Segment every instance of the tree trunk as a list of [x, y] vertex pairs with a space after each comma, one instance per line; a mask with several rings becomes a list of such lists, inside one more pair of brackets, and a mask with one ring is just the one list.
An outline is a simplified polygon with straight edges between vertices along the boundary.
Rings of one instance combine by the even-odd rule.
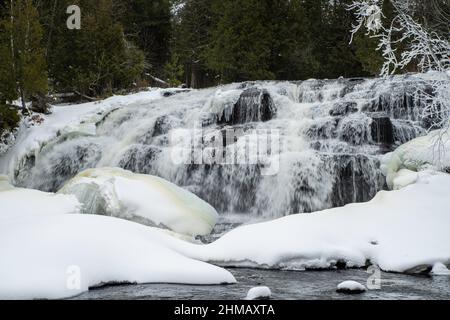
[[48, 59], [51, 43], [52, 36], [54, 25], [54, 20], [58, 2], [58, 0], [54, 0], [52, 13], [51, 15], [51, 19], [49, 28], [49, 32], [47, 41], [46, 54], [47, 62], [48, 60]]

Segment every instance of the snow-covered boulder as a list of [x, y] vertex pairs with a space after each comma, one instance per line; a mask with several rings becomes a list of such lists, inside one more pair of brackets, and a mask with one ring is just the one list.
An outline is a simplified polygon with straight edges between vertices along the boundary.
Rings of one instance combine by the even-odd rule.
[[255, 287], [249, 290], [246, 297], [246, 300], [269, 299], [270, 299], [271, 295], [271, 289], [265, 286], [261, 286], [259, 287]]
[[[165, 234], [162, 230], [115, 218], [95, 215], [65, 214], [28, 217], [24, 220], [4, 222], [0, 223], [0, 299], [64, 298], [74, 296], [83, 292], [94, 286], [111, 283], [152, 283], [211, 284], [234, 283], [235, 279], [228, 271], [215, 266], [188, 258], [177, 252], [177, 245], [183, 243]], [[0, 216], [5, 213], [0, 209]]]
[[365, 292], [366, 290], [365, 286], [355, 281], [344, 281], [337, 286], [337, 290], [335, 290], [339, 293], [352, 294], [357, 294]]
[[387, 179], [387, 183], [390, 188], [396, 190], [415, 182], [417, 178], [416, 172], [430, 169], [440, 171], [445, 171], [450, 169], [450, 130], [446, 131], [438, 130], [432, 132], [425, 136], [414, 139], [398, 148], [393, 152], [384, 156], [382, 163], [382, 168]]
[[435, 263], [431, 271], [431, 274], [437, 276], [450, 276], [450, 271], [447, 267], [447, 266], [440, 262], [436, 262], [438, 263]]
[[90, 169], [81, 173], [67, 183], [58, 193], [75, 195], [82, 204], [84, 213], [106, 215], [125, 219], [153, 226], [166, 227], [175, 232], [192, 236], [209, 234], [216, 223], [218, 215], [215, 209], [207, 203], [191, 193], [159, 177], [137, 174], [117, 168], [102, 168], [100, 169]]
[[432, 266], [439, 261], [450, 261], [450, 234], [447, 229], [450, 224], [450, 175], [442, 173], [429, 174], [421, 172], [416, 183], [399, 190], [379, 192], [371, 202], [353, 204], [316, 213], [292, 215], [277, 220], [256, 224], [243, 226], [233, 230], [212, 244], [192, 250], [189, 255], [205, 261], [213, 261], [226, 266], [244, 266], [298, 270], [309, 268], [332, 268], [339, 262], [345, 262], [348, 267], [364, 267], [368, 261], [386, 271], [409, 272], [415, 267], [423, 265]]
[[27, 217], [40, 217], [46, 215], [79, 213], [81, 206], [75, 196], [69, 195], [59, 195], [28, 189], [16, 188], [11, 185], [10, 184], [6, 176], [0, 176], [0, 224], [6, 224], [6, 221], [29, 218]]

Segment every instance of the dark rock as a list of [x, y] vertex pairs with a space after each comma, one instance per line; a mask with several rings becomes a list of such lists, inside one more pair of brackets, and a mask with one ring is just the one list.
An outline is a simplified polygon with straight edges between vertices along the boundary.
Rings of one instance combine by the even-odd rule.
[[50, 99], [44, 95], [36, 95], [31, 97], [31, 111], [39, 113], [48, 114], [50, 113]]
[[336, 154], [323, 156], [332, 166], [335, 178], [331, 199], [333, 207], [343, 206], [350, 203], [361, 202], [366, 202], [373, 198], [377, 192], [386, 188], [385, 179], [379, 168], [379, 160], [363, 155], [343, 155]]
[[340, 118], [331, 118], [325, 122], [317, 123], [316, 122], [312, 123], [310, 127], [306, 130], [306, 134], [309, 138], [314, 140], [317, 139], [329, 139], [336, 138], [337, 136], [337, 126], [339, 122]]
[[232, 125], [260, 121], [264, 122], [272, 119], [276, 113], [276, 107], [270, 95], [266, 90], [262, 90], [255, 88], [245, 89], [236, 104], [232, 106], [232, 110], [226, 109], [219, 118], [218, 123]]
[[154, 174], [153, 165], [156, 159], [161, 152], [160, 148], [154, 146], [140, 145], [135, 145], [130, 148], [123, 156], [119, 163], [119, 167], [137, 173], [150, 174]]
[[373, 117], [371, 127], [371, 134], [373, 142], [378, 143], [386, 144], [390, 145], [394, 143], [394, 129], [391, 121], [389, 117], [385, 116], [381, 116], [379, 117]]
[[424, 265], [419, 265], [411, 268], [404, 271], [405, 274], [424, 275], [428, 275], [431, 271], [432, 270], [432, 266], [431, 265], [423, 264]]
[[371, 132], [370, 123], [371, 119], [367, 117], [359, 117], [355, 118], [345, 117], [340, 121], [338, 128], [338, 133], [339, 139], [348, 143], [355, 146], [359, 146], [370, 142], [370, 130]]
[[354, 113], [358, 111], [357, 104], [356, 102], [346, 102], [344, 103], [338, 103], [333, 106], [332, 110], [330, 110], [330, 115], [333, 116], [344, 116], [350, 113]]
[[346, 261], [340, 260], [338, 260], [335, 265], [336, 269], [341, 270], [345, 270], [347, 266], [347, 265]]
[[160, 136], [160, 135], [167, 134], [174, 126], [174, 122], [178, 122], [176, 121], [178, 120], [166, 115], [164, 116], [158, 117], [155, 123], [153, 130], [153, 137]]
[[163, 97], [169, 97], [182, 93], [188, 92], [191, 90], [187, 90], [182, 88], [177, 90], [170, 89], [172, 90], [164, 90], [162, 94]]
[[420, 110], [422, 106], [420, 101], [415, 97], [413, 93], [405, 90], [398, 92], [388, 92], [380, 95], [369, 103], [362, 107], [362, 111], [371, 112], [382, 112], [394, 119], [404, 119], [417, 121], [421, 116]]

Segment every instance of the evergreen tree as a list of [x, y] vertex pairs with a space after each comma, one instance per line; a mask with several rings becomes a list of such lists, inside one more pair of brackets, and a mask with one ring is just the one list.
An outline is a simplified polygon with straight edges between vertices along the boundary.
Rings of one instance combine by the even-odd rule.
[[209, 69], [207, 65], [207, 50], [211, 40], [211, 35], [212, 29], [217, 20], [215, 12], [213, 10], [214, 5], [217, 0], [182, 0], [174, 3], [173, 18], [173, 33], [171, 47], [172, 56], [176, 56], [180, 63], [184, 68], [184, 76], [179, 79], [183, 81], [190, 87], [202, 87], [215, 84], [216, 80], [213, 73]]
[[38, 11], [33, 4], [33, 0], [10, 0], [7, 4], [2, 19], [1, 24], [2, 34], [0, 39], [2, 46], [0, 50], [0, 55], [2, 59], [0, 70], [0, 76], [2, 81], [0, 98], [3, 102], [13, 100], [17, 94], [21, 98], [23, 110], [26, 108], [26, 100], [35, 95], [41, 95], [47, 92], [47, 70], [42, 42], [42, 37], [43, 31], [39, 21]]
[[219, 14], [218, 21], [212, 33], [212, 40], [210, 49], [208, 53], [208, 65], [221, 76], [222, 80], [226, 82], [251, 80], [260, 79], [274, 79], [275, 75], [271, 67], [273, 41], [276, 41], [271, 23], [270, 18], [273, 13], [268, 1], [252, 0], [241, 1], [235, 0], [230, 0], [217, 3], [214, 11]]
[[123, 25], [127, 39], [132, 42], [144, 52], [149, 71], [157, 76], [163, 75], [164, 66], [170, 59], [169, 47], [171, 31], [171, 12], [170, 10], [171, 4], [170, 0], [130, 0], [120, 1], [116, 0], [116, 13]]
[[[109, 95], [116, 89], [127, 88], [132, 86], [142, 73], [144, 66], [144, 57], [142, 52], [125, 39], [123, 28], [114, 13], [114, 4], [112, 0], [99, 0], [94, 2], [87, 0], [61, 0], [59, 5], [63, 10], [58, 10], [59, 14], [56, 20], [57, 25], [65, 26], [54, 30], [49, 49], [50, 74], [56, 89], [64, 91], [74, 91], [86, 97], [90, 96]], [[67, 17], [65, 9], [70, 4], [76, 4], [80, 6], [82, 14], [81, 30], [69, 30], [65, 25]]]

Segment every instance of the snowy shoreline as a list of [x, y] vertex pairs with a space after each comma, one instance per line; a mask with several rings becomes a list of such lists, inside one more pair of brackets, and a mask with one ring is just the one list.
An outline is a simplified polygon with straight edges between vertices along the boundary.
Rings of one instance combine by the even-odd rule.
[[[76, 213], [79, 209], [73, 196], [58, 195], [58, 200], [67, 202], [63, 205], [52, 200], [43, 206], [42, 199], [53, 199], [53, 195], [31, 190], [12, 188], [3, 182], [0, 194], [0, 254], [2, 258], [0, 265], [0, 297], [8, 299], [27, 298], [57, 298], [72, 297], [98, 285], [116, 283], [152, 283], [215, 284], [234, 283], [235, 279], [227, 270], [213, 264], [230, 267], [253, 267], [289, 270], [328, 269], [335, 267], [337, 262], [344, 262], [347, 268], [365, 267], [368, 260], [385, 271], [409, 273], [427, 272], [437, 265], [441, 268], [450, 262], [450, 236], [446, 230], [450, 223], [448, 191], [450, 187], [450, 175], [428, 172], [422, 172], [417, 182], [399, 190], [379, 193], [373, 200], [367, 203], [349, 205], [312, 214], [293, 215], [272, 221], [243, 226], [231, 231], [213, 243], [206, 245], [193, 244], [172, 236], [163, 230], [116, 218]], [[11, 195], [25, 192], [35, 193], [20, 210], [21, 214], [11, 212], [6, 199], [14, 199]], [[54, 212], [35, 212], [37, 203], [40, 207], [54, 205]], [[75, 292], [69, 281], [78, 271], [80, 278], [75, 283]], [[31, 266], [33, 273], [26, 272]]]
[[[280, 270], [327, 270], [339, 267], [362, 268], [372, 264], [387, 272], [406, 273], [448, 274], [450, 259], [449, 207], [450, 175], [443, 173], [450, 165], [448, 155], [437, 160], [432, 153], [436, 132], [410, 141], [393, 152], [382, 157], [379, 175], [384, 174], [392, 191], [381, 191], [370, 201], [288, 216], [269, 221], [241, 226], [226, 233], [212, 244], [200, 244], [194, 236], [209, 235], [219, 217], [215, 208], [192, 193], [192, 185], [177, 185], [155, 176], [137, 174], [105, 164], [116, 163], [114, 158], [140, 139], [153, 139], [163, 144], [172, 124], [185, 125], [177, 119], [170, 123], [161, 121], [180, 111], [190, 124], [207, 110], [226, 114], [227, 107], [238, 105], [237, 99], [251, 100], [244, 89], [231, 89], [224, 93], [219, 89], [210, 89], [177, 98], [164, 104], [150, 103], [164, 97], [164, 90], [153, 90], [126, 97], [114, 97], [102, 102], [73, 107], [56, 107], [43, 124], [19, 133], [16, 143], [0, 161], [0, 171], [9, 175], [0, 178], [0, 299], [64, 298], [76, 296], [100, 285], [123, 283], [165, 283], [207, 285], [233, 284], [237, 279], [223, 267], [245, 267]], [[288, 162], [280, 176], [289, 178], [296, 173], [310, 178], [314, 173], [321, 174], [320, 160], [299, 133], [292, 149], [285, 153], [289, 160], [298, 159], [314, 165], [305, 171], [291, 172], [296, 162]], [[66, 158], [45, 158], [56, 145], [58, 157], [83, 147], [89, 151], [81, 157], [95, 157], [99, 151], [90, 140], [94, 136], [109, 153], [92, 170], [77, 166], [77, 158], [69, 158], [69, 168], [52, 166]], [[302, 103], [291, 101], [276, 84], [269, 84], [277, 103], [284, 102], [288, 107], [278, 110], [280, 117], [291, 118], [290, 111], [300, 117], [313, 110], [311, 102]], [[56, 173], [60, 174], [48, 188], [60, 191], [55, 193], [14, 187], [13, 176], [23, 174], [22, 179], [35, 182], [37, 176], [44, 181]], [[306, 180], [317, 190], [331, 191], [331, 177], [325, 176], [328, 180]], [[118, 107], [132, 105], [132, 109], [120, 111], [105, 127], [97, 125]], [[262, 196], [272, 196], [274, 180], [267, 180], [262, 186]], [[144, 119], [156, 109], [164, 111], [160, 117]], [[334, 98], [342, 89], [333, 87], [327, 94]], [[26, 157], [45, 159], [38, 167]], [[169, 171], [167, 158], [161, 158], [162, 169]], [[314, 200], [319, 207], [324, 196], [321, 192]], [[356, 118], [351, 115], [341, 122], [347, 125]], [[143, 158], [152, 157], [150, 150], [143, 149]], [[131, 116], [144, 122], [126, 123]], [[184, 103], [187, 98], [191, 105], [180, 108], [177, 103]], [[281, 210], [274, 213], [273, 219], [287, 213]], [[329, 104], [321, 111], [327, 114], [333, 106]], [[109, 136], [113, 129], [118, 136], [117, 141]], [[442, 148], [450, 150], [449, 138]], [[81, 141], [70, 141], [77, 134]], [[283, 180], [277, 180], [278, 185], [287, 185]], [[271, 125], [281, 125], [275, 118]], [[277, 194], [278, 199], [284, 200], [283, 194]], [[311, 125], [312, 117], [304, 125]], [[356, 141], [345, 141], [348, 146]], [[198, 176], [201, 186], [205, 182]]]

